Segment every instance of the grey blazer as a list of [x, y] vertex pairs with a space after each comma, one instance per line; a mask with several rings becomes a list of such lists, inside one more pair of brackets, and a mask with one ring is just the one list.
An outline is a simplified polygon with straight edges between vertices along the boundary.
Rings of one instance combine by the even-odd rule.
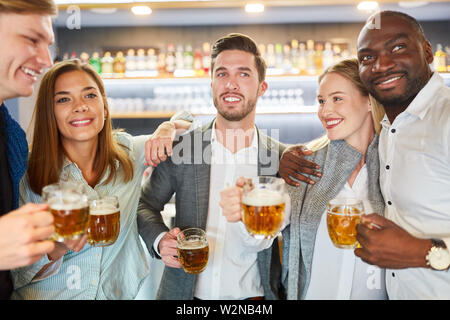
[[[138, 208], [138, 224], [139, 232], [153, 257], [158, 257], [153, 248], [154, 241], [160, 233], [168, 230], [161, 216], [161, 212], [174, 193], [176, 202], [176, 213], [174, 226], [183, 229], [189, 227], [198, 227], [205, 230], [207, 221], [210, 181], [211, 139], [211, 132], [213, 121], [202, 128], [197, 129], [184, 135], [174, 144], [172, 157], [157, 166], [153, 171], [151, 177], [143, 187]], [[284, 298], [283, 287], [280, 282], [281, 276], [281, 270], [280, 255], [277, 241], [273, 241], [273, 246], [258, 253], [258, 266], [266, 300]], [[181, 269], [165, 267], [156, 299], [172, 300], [170, 299], [187, 300], [193, 299], [196, 279], [196, 275], [187, 274]], [[258, 140], [258, 175], [276, 175], [278, 171], [278, 163], [285, 146], [263, 134], [257, 128]]]
[[[292, 204], [291, 219], [290, 225], [283, 230], [283, 260], [282, 281], [287, 289], [287, 299], [304, 299], [309, 285], [316, 233], [322, 216], [325, 212], [328, 201], [336, 197], [345, 184], [351, 174], [362, 157], [360, 153], [342, 140], [331, 141], [329, 145], [319, 150], [308, 158], [319, 165], [322, 170], [322, 178], [314, 185], [306, 185], [302, 183], [298, 188], [288, 186], [288, 191], [290, 195]], [[378, 135], [376, 135], [369, 146], [366, 155], [366, 164], [368, 172], [369, 200], [375, 212], [379, 214], [384, 214], [384, 201], [380, 191], [379, 178]]]

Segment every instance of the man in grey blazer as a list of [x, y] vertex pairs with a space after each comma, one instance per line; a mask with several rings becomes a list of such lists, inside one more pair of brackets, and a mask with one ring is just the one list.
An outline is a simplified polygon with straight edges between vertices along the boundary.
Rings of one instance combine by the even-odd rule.
[[[154, 169], [150, 178], [143, 187], [138, 209], [138, 223], [139, 231], [153, 257], [160, 257], [166, 265], [156, 299], [175, 299], [180, 300], [203, 299], [279, 299], [284, 297], [279, 281], [281, 269], [277, 240], [267, 249], [256, 240], [249, 241], [249, 236], [241, 225], [227, 223], [219, 207], [219, 194], [223, 188], [234, 183], [239, 176], [277, 175], [279, 158], [285, 147], [269, 137], [255, 127], [255, 109], [258, 98], [266, 91], [265, 72], [266, 66], [254, 41], [243, 34], [231, 34], [215, 41], [212, 52], [212, 87], [214, 104], [218, 112], [215, 119], [203, 127], [183, 135], [173, 148], [173, 155]], [[185, 273], [177, 259], [176, 236], [181, 230], [190, 227], [197, 227], [206, 231], [210, 248], [208, 265], [202, 273], [195, 275]], [[161, 211], [175, 193], [176, 206], [175, 227], [169, 231], [161, 216]]]

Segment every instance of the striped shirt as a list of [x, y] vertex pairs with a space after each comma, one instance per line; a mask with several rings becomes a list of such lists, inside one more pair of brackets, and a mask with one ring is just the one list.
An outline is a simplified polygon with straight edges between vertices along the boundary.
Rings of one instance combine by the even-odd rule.
[[[106, 247], [92, 247], [87, 244], [80, 252], [69, 251], [57, 262], [53, 263], [48, 276], [42, 276], [39, 280], [33, 279], [36, 275], [49, 261], [47, 255], [33, 265], [13, 270], [12, 274], [15, 288], [11, 299], [134, 299], [149, 271], [143, 248], [139, 239], [136, 214], [142, 178], [145, 167], [144, 163], [145, 143], [150, 136], [140, 136], [134, 137], [122, 131], [114, 135], [115, 140], [129, 148], [129, 155], [134, 164], [134, 176], [131, 181], [124, 183], [120, 178], [104, 184], [109, 171], [105, 174], [98, 184], [93, 188], [88, 185], [76, 164], [66, 159], [61, 174], [86, 185], [89, 197], [96, 197], [108, 195], [114, 195], [118, 197], [120, 206], [120, 234], [114, 245]], [[41, 203], [41, 197], [30, 190], [27, 175], [21, 180], [20, 191], [20, 200], [21, 204], [28, 202]], [[121, 166], [117, 160], [115, 166]]]

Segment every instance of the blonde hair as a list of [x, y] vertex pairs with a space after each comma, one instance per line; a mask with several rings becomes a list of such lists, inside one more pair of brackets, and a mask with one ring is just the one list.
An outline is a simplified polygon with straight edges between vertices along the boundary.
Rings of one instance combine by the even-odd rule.
[[116, 159], [121, 165], [124, 182], [132, 180], [134, 172], [134, 165], [124, 147], [114, 140], [110, 113], [104, 85], [98, 73], [88, 64], [82, 63], [77, 59], [63, 61], [56, 64], [43, 76], [39, 90], [33, 115], [34, 129], [33, 139], [28, 164], [28, 173], [31, 189], [36, 193], [40, 194], [44, 186], [58, 182], [66, 153], [62, 144], [54, 112], [54, 98], [55, 83], [60, 75], [74, 71], [82, 71], [89, 75], [96, 83], [102, 96], [105, 109], [105, 120], [103, 129], [98, 133], [98, 145], [94, 162], [94, 171], [98, 174], [93, 184], [97, 184], [109, 167], [110, 171], [105, 183], [109, 182], [117, 177]]
[[[319, 77], [319, 84], [326, 75], [330, 73], [336, 73], [350, 80], [353, 84], [363, 96], [368, 96], [371, 106], [371, 110], [374, 128], [376, 133], [379, 134], [381, 130], [381, 121], [385, 114], [384, 108], [376, 99], [371, 96], [359, 77], [359, 67], [358, 60], [355, 58], [343, 60], [327, 68]], [[326, 146], [329, 142], [329, 138], [325, 135], [305, 144], [309, 149], [316, 151]]]
[[58, 11], [57, 7], [53, 0], [0, 0], [0, 13], [5, 13], [28, 14], [37, 14], [48, 15], [52, 16], [57, 15]]

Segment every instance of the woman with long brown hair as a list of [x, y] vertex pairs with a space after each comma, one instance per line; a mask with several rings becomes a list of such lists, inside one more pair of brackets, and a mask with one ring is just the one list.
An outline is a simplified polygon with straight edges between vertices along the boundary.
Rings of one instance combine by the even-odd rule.
[[44, 186], [65, 179], [81, 183], [86, 187], [89, 197], [94, 198], [112, 195], [118, 197], [120, 205], [120, 234], [115, 244], [104, 248], [85, 245], [87, 237], [63, 243], [57, 243], [55, 250], [31, 266], [14, 270], [13, 277], [15, 288], [12, 298], [21, 299], [134, 299], [141, 284], [149, 272], [143, 249], [138, 236], [136, 214], [142, 177], [145, 169], [146, 141], [155, 141], [161, 161], [165, 160], [164, 150], [168, 150], [169, 156], [176, 129], [188, 129], [190, 125], [188, 121], [178, 120], [161, 124], [154, 136], [133, 136], [121, 131], [113, 131], [105, 89], [101, 78], [90, 66], [77, 60], [67, 60], [53, 66], [43, 77], [37, 98], [34, 116], [34, 132], [27, 173], [22, 180], [20, 188], [22, 202], [42, 202], [40, 195]]

